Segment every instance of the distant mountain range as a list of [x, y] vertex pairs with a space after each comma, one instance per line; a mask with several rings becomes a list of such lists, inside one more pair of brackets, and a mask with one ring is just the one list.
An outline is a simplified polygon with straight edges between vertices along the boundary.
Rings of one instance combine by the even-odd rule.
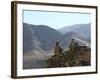
[[[56, 30], [48, 26], [44, 25], [33, 25], [25, 23], [23, 23], [23, 45], [24, 59], [23, 57], [24, 61], [23, 59], [24, 63], [24, 67], [22, 68], [30, 68], [30, 64], [31, 66], [31, 68], [39, 67], [40, 68], [42, 64], [40, 66], [38, 62], [42, 63], [41, 62], [40, 60], [45, 61], [43, 60], [45, 59], [50, 55], [54, 54], [53, 51], [54, 45], [55, 47], [55, 42], [58, 41], [60, 42], [61, 47], [65, 48], [64, 49], [69, 47], [69, 45], [72, 39], [73, 38], [75, 37], [86, 41], [90, 41], [90, 24], [78, 24], [67, 27], [59, 28], [61, 29]], [[33, 60], [35, 61], [33, 65]], [[44, 64], [46, 62], [43, 62], [43, 63]]]
[[90, 32], [91, 28], [90, 26], [92, 25], [89, 23], [87, 24], [77, 24], [69, 26], [66, 26], [59, 29], [57, 30], [59, 31], [63, 34], [65, 34], [69, 32], [74, 32], [80, 35], [85, 38], [90, 39], [91, 31]]
[[53, 29], [45, 25], [32, 25], [25, 23], [23, 25], [23, 42], [24, 50], [23, 51], [27, 52], [31, 50], [32, 49], [36, 48], [36, 46], [40, 47], [44, 50], [48, 50], [52, 48], [50, 47], [53, 47], [52, 43], [53, 44], [63, 35], [58, 31]]
[[57, 30], [54, 29], [49, 27], [50, 26], [42, 25], [32, 25], [25, 23], [23, 23], [23, 48], [24, 46], [23, 50], [24, 52], [28, 52], [32, 50], [33, 49], [40, 48], [44, 50], [50, 50], [54, 45], [56, 41], [60, 41], [63, 47], [64, 46], [65, 46], [66, 43], [66, 48], [68, 46], [70, 42], [73, 37], [77, 37], [82, 39], [84, 40], [88, 40], [89, 42], [90, 38], [90, 24], [79, 24], [66, 27], [61, 28]]

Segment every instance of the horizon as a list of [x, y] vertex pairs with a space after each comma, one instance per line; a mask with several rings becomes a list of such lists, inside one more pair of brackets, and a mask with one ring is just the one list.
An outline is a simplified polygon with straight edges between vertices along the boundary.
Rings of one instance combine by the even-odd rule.
[[88, 13], [79, 13], [65, 12], [67, 13], [63, 12], [54, 12], [48, 11], [50, 12], [46, 11], [32, 11], [24, 10], [23, 13], [23, 23], [25, 23], [33, 25], [46, 25], [54, 29], [59, 29], [65, 27], [74, 25], [79, 24], [87, 24], [91, 23], [91, 15]]
[[[84, 24], [74, 24], [66, 26], [61, 27], [61, 28], [68, 27], [76, 25], [85, 25], [85, 23]], [[51, 28], [53, 27], [43, 24], [38, 24], [40, 25], [37, 24], [36, 26], [43, 25], [43, 26], [47, 26]], [[24, 24], [34, 25], [36, 24], [26, 23]], [[90, 23], [86, 23], [87, 24], [92, 24]], [[58, 30], [60, 29], [59, 27]], [[55, 29], [54, 27], [53, 29]], [[23, 21], [23, 23], [24, 23], [24, 22]], [[56, 28], [56, 30], [57, 30], [57, 29]]]

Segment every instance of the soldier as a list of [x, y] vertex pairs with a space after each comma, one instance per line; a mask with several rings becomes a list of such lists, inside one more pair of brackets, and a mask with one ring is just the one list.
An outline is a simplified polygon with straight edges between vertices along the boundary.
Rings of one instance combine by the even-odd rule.
[[62, 53], [63, 49], [59, 46], [59, 42], [57, 40], [55, 47], [54, 46], [54, 51], [55, 55], [58, 55]]

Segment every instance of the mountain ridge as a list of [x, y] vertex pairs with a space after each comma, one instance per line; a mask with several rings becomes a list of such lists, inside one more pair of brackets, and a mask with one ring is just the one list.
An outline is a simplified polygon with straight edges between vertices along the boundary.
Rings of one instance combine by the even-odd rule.
[[[40, 68], [44, 67], [45, 60], [49, 57], [49, 56], [54, 54], [54, 48], [56, 41], [59, 41], [60, 43], [60, 47], [61, 45], [64, 49], [68, 48], [71, 41], [73, 37], [77, 37], [77, 38], [85, 40], [84, 37], [83, 37], [78, 33], [73, 31], [68, 32], [65, 34], [60, 33], [59, 31], [52, 28], [46, 25], [34, 25], [26, 23], [23, 23], [23, 57], [24, 55], [23, 60], [23, 68], [26, 69], [36, 68]], [[43, 64], [41, 64], [42, 62], [43, 60]]]
[[76, 24], [69, 26], [63, 27], [57, 30], [63, 34], [65, 34], [69, 32], [74, 32], [78, 33], [82, 36], [88, 38], [86, 39], [90, 38], [91, 33], [90, 29], [91, 31], [91, 26], [90, 28], [91, 24], [89, 23], [85, 24]]
[[[62, 41], [65, 39], [67, 39], [66, 42], [70, 43], [69, 40], [70, 42], [72, 38], [75, 37], [85, 40], [87, 39], [87, 35], [86, 38], [81, 34], [82, 31], [81, 30], [78, 31], [81, 31], [81, 32], [78, 33], [78, 32], [77, 28], [74, 28], [75, 31], [72, 30], [67, 32], [67, 31], [66, 32], [65, 34], [62, 34], [58, 31], [46, 25], [35, 25], [24, 23], [23, 24], [23, 32], [24, 38], [23, 36], [24, 40], [23, 38], [24, 42], [24, 46], [27, 48], [25, 49], [30, 48], [29, 50], [35, 47], [33, 46], [37, 44], [35, 43], [38, 43], [37, 46], [42, 47], [43, 50], [50, 50], [53, 45], [51, 44], [55, 44], [56, 41], [63, 42], [63, 44], [66, 44]], [[82, 29], [83, 31], [83, 28], [86, 28], [84, 27], [83, 26], [85, 25], [89, 25], [91, 24], [85, 24], [83, 25], [82, 23], [82, 26], [83, 27]], [[85, 35], [86, 34], [90, 33], [90, 31], [86, 33], [85, 31]], [[77, 27], [81, 29], [80, 26]], [[66, 45], [68, 46], [67, 43]], [[27, 49], [26, 51], [28, 51]], [[67, 29], [66, 30], [65, 28], [66, 31]]]

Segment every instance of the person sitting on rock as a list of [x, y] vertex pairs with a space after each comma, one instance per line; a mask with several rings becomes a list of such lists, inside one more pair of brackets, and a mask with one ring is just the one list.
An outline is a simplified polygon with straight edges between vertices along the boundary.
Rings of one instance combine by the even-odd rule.
[[58, 55], [62, 53], [63, 49], [59, 46], [59, 42], [57, 41], [55, 45], [54, 50], [55, 55]]

